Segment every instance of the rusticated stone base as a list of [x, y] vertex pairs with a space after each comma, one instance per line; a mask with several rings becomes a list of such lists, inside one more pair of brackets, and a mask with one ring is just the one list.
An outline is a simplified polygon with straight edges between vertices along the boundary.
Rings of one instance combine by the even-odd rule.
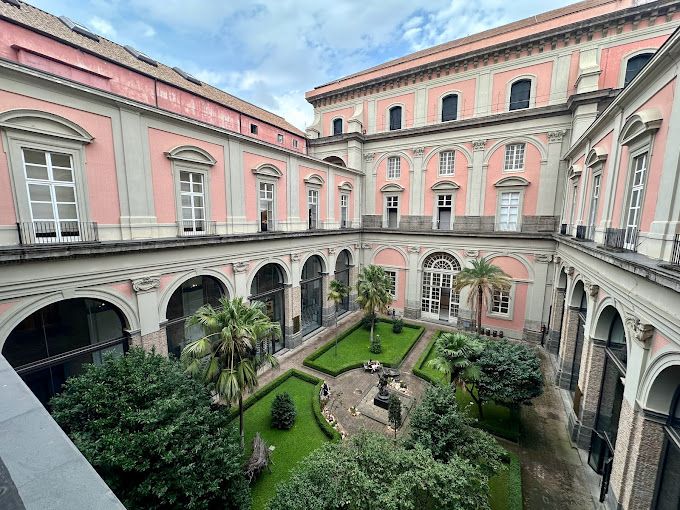
[[153, 351], [162, 356], [168, 356], [168, 350], [166, 332], [165, 328], [162, 328], [155, 332], [149, 333], [140, 337], [140, 346], [149, 352]]

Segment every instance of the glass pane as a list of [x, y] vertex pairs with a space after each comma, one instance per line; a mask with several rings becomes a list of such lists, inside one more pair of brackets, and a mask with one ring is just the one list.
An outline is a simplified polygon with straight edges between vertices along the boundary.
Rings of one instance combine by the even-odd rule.
[[71, 169], [53, 168], [53, 180], [57, 181], [68, 182], [73, 182], [72, 173]]
[[203, 197], [201, 196], [194, 196], [193, 198], [194, 206], [197, 207], [203, 207]]
[[65, 154], [51, 153], [51, 160], [52, 166], [72, 168], [70, 155]]
[[51, 202], [51, 195], [50, 191], [49, 186], [45, 185], [29, 184], [29, 196], [32, 201], [44, 201]]
[[202, 191], [202, 185], [203, 184], [194, 182], [193, 185], [193, 192], [201, 193]]
[[190, 179], [189, 174], [188, 172], [182, 172], [184, 171], [180, 172], [180, 180], [183, 181], [187, 181], [187, 183]]
[[190, 208], [185, 208], [182, 208], [182, 216], [183, 220], [192, 220], [192, 209]]
[[204, 219], [204, 210], [201, 208], [196, 208], [198, 209], [194, 209], [194, 217], [197, 219]]
[[181, 204], [183, 207], [187, 207], [191, 206], [191, 197], [187, 195], [182, 195], [181, 198]]
[[54, 186], [56, 200], [59, 202], [69, 202], [74, 203], [76, 202], [74, 188], [66, 186]]
[[181, 191], [184, 192], [190, 192], [190, 184], [187, 182], [181, 182], [180, 187]]
[[53, 211], [52, 204], [37, 203], [32, 202], [31, 207], [34, 220], [53, 219], [54, 215]]
[[33, 179], [37, 179], [48, 180], [48, 172], [46, 167], [39, 167], [30, 165], [26, 165], [26, 174], [28, 178]]
[[41, 165], [46, 165], [46, 157], [45, 152], [27, 149], [24, 149], [23, 151], [25, 163], [29, 164], [29, 163]]
[[77, 210], [75, 204], [57, 204], [58, 213], [60, 219], [64, 220], [65, 219], [73, 219], [73, 220], [77, 219]]

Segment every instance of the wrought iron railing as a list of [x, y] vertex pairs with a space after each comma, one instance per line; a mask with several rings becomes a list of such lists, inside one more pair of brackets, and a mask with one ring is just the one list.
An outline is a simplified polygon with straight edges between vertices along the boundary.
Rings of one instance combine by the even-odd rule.
[[277, 231], [277, 226], [278, 228], [277, 222], [274, 220], [269, 220], [265, 221], [261, 221], [260, 224], [260, 232], [268, 232]]
[[671, 255], [671, 259], [670, 261], [672, 265], [680, 265], [680, 233], [675, 234]]
[[178, 235], [182, 237], [205, 236], [216, 235], [216, 221], [196, 220], [184, 220], [178, 222]]
[[564, 223], [560, 225], [560, 234], [563, 235], [568, 235], [569, 227], [569, 225], [565, 223]]
[[576, 228], [576, 239], [587, 241], [592, 241], [594, 238], [594, 234], [595, 230], [593, 225], [578, 225]]
[[89, 242], [95, 242], [99, 240], [98, 235], [98, 226], [96, 222], [60, 221], [35, 221], [29, 222], [16, 223], [19, 233], [20, 243], [25, 245], [44, 244], [55, 244]]
[[638, 228], [629, 227], [625, 229], [615, 228], [608, 228], [605, 230], [604, 243], [604, 248], [615, 250], [619, 250], [636, 251], [637, 244]]

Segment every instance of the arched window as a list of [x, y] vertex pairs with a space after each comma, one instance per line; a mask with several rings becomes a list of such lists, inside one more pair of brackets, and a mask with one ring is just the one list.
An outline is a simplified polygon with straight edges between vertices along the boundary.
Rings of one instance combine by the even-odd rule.
[[302, 270], [300, 287], [301, 287], [302, 332], [304, 336], [318, 329], [322, 324], [322, 277], [323, 265], [320, 257], [316, 255], [312, 255], [305, 263]]
[[630, 58], [627, 62], [625, 75], [623, 87], [628, 85], [649, 61], [652, 57], [654, 53], [643, 53]]
[[54, 394], [60, 392], [63, 384], [68, 377], [78, 375], [86, 363], [101, 363], [105, 353], [122, 353], [127, 350], [128, 344], [125, 321], [121, 312], [114, 306], [107, 302], [88, 298], [78, 298], [60, 301], [46, 306], [30, 315], [20, 322], [9, 335], [2, 350], [2, 354], [15, 369], [40, 401], [45, 405]]
[[428, 256], [423, 265], [421, 312], [423, 318], [457, 323], [459, 304], [459, 294], [452, 289], [455, 281], [455, 276], [460, 270], [460, 264], [452, 255], [440, 252]]
[[[343, 284], [348, 288], [350, 284], [350, 255], [348, 250], [342, 250], [338, 255], [335, 266], [335, 279]], [[338, 304], [337, 309], [338, 316], [348, 311], [349, 311], [349, 296], [346, 296], [341, 303]]]
[[220, 298], [224, 293], [222, 286], [218, 280], [209, 276], [196, 276], [185, 281], [173, 293], [169, 300], [166, 312], [166, 317], [168, 321], [166, 328], [167, 345], [169, 354], [179, 357], [183, 348], [189, 343], [203, 337], [203, 328], [197, 325], [187, 326], [187, 319], [202, 306], [206, 304], [217, 306]]
[[442, 122], [451, 121], [457, 119], [458, 106], [458, 94], [451, 94], [446, 96], [442, 100], [442, 111], [441, 118]]
[[[281, 328], [282, 335], [284, 335], [285, 319], [284, 296], [284, 280], [283, 273], [279, 265], [274, 263], [270, 263], [262, 267], [256, 274], [251, 285], [251, 292], [250, 301], [259, 301], [264, 303], [266, 308], [267, 314], [272, 321], [278, 322]], [[263, 339], [257, 349], [261, 352], [265, 352], [274, 353], [282, 349], [285, 345], [284, 336], [277, 338]]]
[[514, 82], [511, 87], [510, 96], [509, 110], [515, 110], [529, 108], [530, 104], [531, 86], [531, 80], [527, 79], [524, 79]]
[[402, 128], [402, 106], [395, 106], [389, 109], [389, 130], [398, 130]]
[[342, 118], [338, 118], [333, 120], [333, 135], [338, 135], [342, 134], [343, 130], [343, 122]]

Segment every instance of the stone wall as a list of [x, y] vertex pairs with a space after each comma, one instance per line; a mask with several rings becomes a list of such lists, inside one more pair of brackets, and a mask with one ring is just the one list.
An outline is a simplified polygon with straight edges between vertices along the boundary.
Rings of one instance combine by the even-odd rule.
[[140, 337], [140, 341], [141, 347], [148, 351], [155, 351], [156, 353], [167, 357], [168, 353], [167, 341], [165, 328], [161, 328], [158, 330]]
[[574, 353], [576, 346], [577, 329], [579, 321], [578, 312], [578, 308], [567, 307], [563, 322], [560, 346], [560, 351], [558, 355], [558, 364], [557, 383], [560, 388], [565, 389], [569, 389], [572, 375]]
[[557, 355], [559, 350], [560, 343], [561, 329], [565, 307], [564, 303], [566, 291], [566, 289], [557, 288], [555, 291], [554, 298], [552, 305], [550, 321], [550, 328], [548, 333], [548, 337], [546, 341], [546, 349], [550, 354]]

